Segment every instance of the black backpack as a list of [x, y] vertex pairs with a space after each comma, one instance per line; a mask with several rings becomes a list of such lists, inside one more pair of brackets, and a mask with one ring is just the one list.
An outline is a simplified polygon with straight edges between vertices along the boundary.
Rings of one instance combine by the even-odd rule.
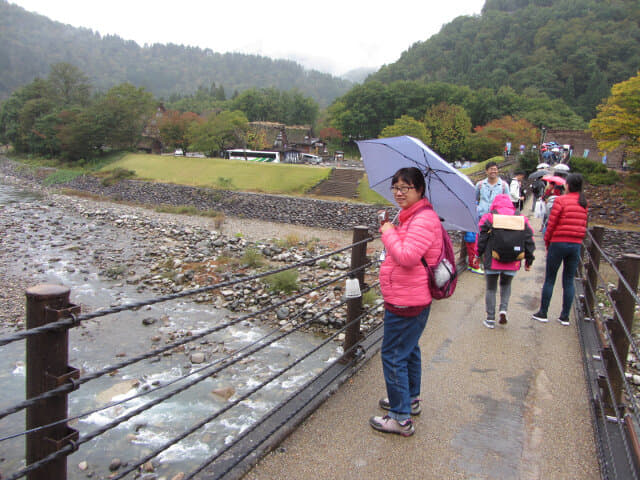
[[520, 215], [502, 215], [493, 213], [493, 217], [492, 226], [489, 232], [492, 258], [503, 263], [507, 263], [524, 259], [525, 255], [525, 244], [527, 237], [526, 225], [524, 217]]

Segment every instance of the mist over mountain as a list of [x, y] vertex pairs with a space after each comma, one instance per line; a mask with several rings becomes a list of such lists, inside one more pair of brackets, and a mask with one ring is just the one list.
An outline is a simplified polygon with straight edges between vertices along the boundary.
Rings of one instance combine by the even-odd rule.
[[104, 90], [123, 82], [129, 82], [139, 87], [144, 87], [158, 97], [193, 93], [201, 86], [209, 88], [212, 83], [223, 86], [228, 95], [251, 88], [274, 87], [281, 90], [297, 89], [302, 93], [313, 98], [321, 105], [327, 105], [335, 98], [347, 92], [353, 85], [351, 81], [313, 70], [307, 70], [297, 63], [287, 60], [274, 60], [263, 56], [234, 53], [218, 53], [211, 50], [172, 44], [157, 44], [141, 47], [135, 42], [112, 35], [103, 36], [89, 29], [73, 27], [27, 11], [4, 0], [0, 0], [0, 99], [5, 99], [18, 87], [28, 83], [37, 77], [46, 77], [52, 64], [63, 62], [71, 63], [81, 69], [97, 89]]
[[363, 67], [361, 68], [353, 69], [341, 75], [341, 77], [345, 79], [354, 83], [360, 83], [364, 81], [369, 75], [377, 71], [377, 68], [371, 68]]

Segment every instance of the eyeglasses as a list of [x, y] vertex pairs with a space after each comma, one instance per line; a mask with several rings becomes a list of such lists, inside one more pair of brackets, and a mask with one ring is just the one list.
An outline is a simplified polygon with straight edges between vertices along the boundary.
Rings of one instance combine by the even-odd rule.
[[391, 188], [390, 186], [390, 191], [394, 194], [400, 192], [403, 194], [407, 194], [410, 189], [415, 189], [415, 187], [413, 186], [404, 186], [398, 187], [392, 186]]

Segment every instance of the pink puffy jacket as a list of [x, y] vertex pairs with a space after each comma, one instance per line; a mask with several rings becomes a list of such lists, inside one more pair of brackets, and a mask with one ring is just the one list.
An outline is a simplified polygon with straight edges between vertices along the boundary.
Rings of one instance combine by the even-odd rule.
[[429, 288], [426, 269], [420, 260], [423, 256], [429, 265], [433, 265], [438, 261], [442, 248], [442, 239], [440, 221], [437, 215], [430, 207], [430, 203], [425, 199], [421, 199], [410, 207], [400, 212], [400, 223], [398, 227], [386, 231], [381, 238], [386, 250], [386, 257], [380, 268], [379, 276], [382, 294], [385, 301], [394, 305], [405, 306], [414, 306], [429, 305], [432, 300]]

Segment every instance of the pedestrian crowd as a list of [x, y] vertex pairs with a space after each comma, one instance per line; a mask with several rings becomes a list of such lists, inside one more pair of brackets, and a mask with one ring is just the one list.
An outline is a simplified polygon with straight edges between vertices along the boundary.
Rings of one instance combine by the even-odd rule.
[[[409, 436], [416, 431], [411, 417], [421, 414], [421, 356], [419, 341], [427, 323], [432, 301], [428, 270], [442, 258], [444, 240], [439, 218], [426, 195], [425, 175], [418, 169], [412, 167], [399, 169], [391, 180], [391, 191], [400, 209], [396, 225], [381, 215], [381, 240], [384, 246], [379, 276], [384, 305], [384, 328], [381, 355], [387, 395], [377, 403], [387, 414], [371, 417], [369, 423], [377, 431]], [[526, 216], [522, 214], [525, 197], [524, 172], [517, 172], [509, 183], [500, 177], [498, 165], [490, 161], [485, 167], [486, 177], [475, 185], [477, 209], [478, 232], [467, 232], [464, 237], [469, 269], [485, 277], [485, 313], [482, 324], [489, 329], [507, 325], [512, 281], [524, 263], [524, 270], [529, 271], [535, 258], [534, 230]], [[537, 322], [547, 322], [550, 302], [558, 270], [563, 264], [562, 283], [563, 288], [562, 309], [557, 320], [563, 325], [569, 325], [569, 314], [575, 292], [573, 284], [579, 258], [580, 246], [587, 231], [587, 204], [582, 190], [583, 180], [579, 174], [569, 174], [565, 180], [530, 186], [535, 202], [545, 202], [544, 239], [546, 250], [545, 278], [541, 293], [540, 308], [530, 317]]]

